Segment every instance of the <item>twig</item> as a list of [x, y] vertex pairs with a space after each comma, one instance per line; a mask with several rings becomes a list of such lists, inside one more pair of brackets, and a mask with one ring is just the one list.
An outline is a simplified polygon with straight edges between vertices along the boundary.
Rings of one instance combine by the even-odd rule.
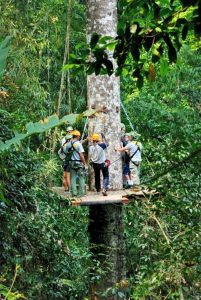
[[166, 233], [165, 232], [161, 224], [155, 215], [153, 213], [152, 217], [157, 223], [160, 229], [168, 244], [169, 246], [170, 244], [170, 240]]
[[15, 268], [15, 272], [13, 280], [9, 290], [4, 300], [7, 300], [10, 293], [13, 287], [17, 276], [17, 272], [19, 267], [19, 265], [16, 265]]

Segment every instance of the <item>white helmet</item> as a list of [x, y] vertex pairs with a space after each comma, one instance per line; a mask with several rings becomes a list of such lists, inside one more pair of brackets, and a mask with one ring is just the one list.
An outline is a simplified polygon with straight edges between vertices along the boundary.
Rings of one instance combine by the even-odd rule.
[[66, 130], [68, 132], [73, 131], [74, 130], [72, 126], [68, 126]]

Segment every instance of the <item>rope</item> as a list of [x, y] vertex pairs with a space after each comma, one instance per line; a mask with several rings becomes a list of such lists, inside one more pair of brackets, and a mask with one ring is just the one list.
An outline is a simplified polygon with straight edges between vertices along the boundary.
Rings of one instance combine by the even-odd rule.
[[84, 126], [83, 133], [82, 134], [81, 139], [82, 141], [84, 136], [88, 123], [88, 117], [87, 116]]
[[130, 126], [133, 131], [135, 130], [130, 118], [121, 100], [120, 102], [121, 106], [128, 121]]

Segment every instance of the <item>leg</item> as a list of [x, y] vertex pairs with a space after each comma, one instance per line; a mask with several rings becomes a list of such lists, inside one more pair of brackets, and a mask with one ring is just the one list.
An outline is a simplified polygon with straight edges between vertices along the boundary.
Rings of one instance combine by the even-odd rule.
[[71, 171], [67, 172], [67, 177], [66, 175], [67, 179], [66, 177], [67, 181], [68, 189], [70, 192], [70, 172]]
[[64, 167], [63, 182], [63, 183], [65, 191], [69, 191], [70, 189], [70, 168], [69, 163], [70, 162], [66, 161], [64, 163], [63, 169]]
[[97, 192], [100, 192], [101, 187], [100, 180], [100, 168], [99, 164], [95, 164], [94, 162], [93, 166], [95, 175], [95, 187]]
[[128, 186], [129, 188], [131, 184], [130, 179], [130, 173], [129, 162], [128, 162], [126, 163], [125, 163], [123, 171], [124, 179], [125, 177], [125, 185], [126, 189]]
[[66, 192], [68, 190], [67, 177], [67, 172], [64, 171], [63, 176], [63, 185]]
[[84, 169], [82, 168], [81, 167], [78, 171], [79, 188], [78, 195], [81, 196], [85, 195], [85, 182]]
[[70, 175], [70, 179], [71, 185], [72, 196], [77, 196], [77, 188], [76, 184], [77, 174], [77, 170], [71, 169]]
[[70, 172], [64, 172], [63, 179], [63, 183], [65, 191], [69, 191], [70, 189]]
[[109, 180], [109, 172], [108, 167], [102, 167], [103, 181], [103, 187], [104, 191], [107, 191], [108, 190]]
[[132, 164], [131, 174], [132, 174], [133, 185], [140, 185], [139, 172], [139, 166], [137, 166], [134, 164]]

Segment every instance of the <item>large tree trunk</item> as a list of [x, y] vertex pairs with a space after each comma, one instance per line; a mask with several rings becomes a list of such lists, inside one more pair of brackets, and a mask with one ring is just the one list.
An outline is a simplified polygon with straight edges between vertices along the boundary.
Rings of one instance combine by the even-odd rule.
[[[99, 261], [99, 267], [93, 269], [93, 278], [100, 278], [90, 287], [90, 300], [102, 299], [101, 295], [109, 288], [115, 287], [115, 284], [125, 278], [124, 257], [123, 248], [124, 250], [123, 235], [123, 210], [122, 205], [99, 205], [97, 206], [91, 206], [89, 211], [90, 215], [89, 232], [92, 251], [96, 260]], [[119, 145], [120, 137], [120, 87], [119, 78], [114, 75], [110, 76], [102, 75], [99, 76], [91, 75], [87, 77], [88, 100], [88, 107], [100, 110], [104, 108], [106, 112], [100, 112], [98, 116], [89, 120], [89, 136], [93, 133], [104, 133], [109, 144], [106, 157], [112, 161], [118, 160], [110, 166], [110, 189], [122, 189], [122, 163], [119, 154], [114, 150], [115, 146]], [[87, 37], [89, 42], [92, 34], [95, 33], [116, 37], [117, 15], [117, 0], [87, 0]], [[112, 295], [109, 293], [105, 299], [118, 299], [118, 295]], [[99, 277], [100, 268], [106, 273]], [[112, 57], [112, 53], [108, 54]]]
[[[91, 272], [93, 280], [90, 287], [90, 300], [97, 300], [101, 299], [114, 300], [119, 299], [118, 294], [119, 290], [117, 288], [125, 278], [126, 274], [125, 269], [124, 236], [124, 224], [122, 219], [123, 215], [123, 207], [120, 203], [116, 205], [106, 205], [90, 206], [89, 210], [90, 214], [90, 219], [89, 228], [91, 249], [94, 258], [97, 263], [95, 263]], [[116, 292], [114, 293], [115, 288]]]
[[[120, 137], [120, 85], [119, 78], [114, 75], [109, 76], [103, 75], [96, 76], [91, 74], [87, 79], [88, 105], [89, 108], [101, 109], [105, 107], [107, 109], [106, 113], [100, 111], [99, 116], [89, 120], [89, 136], [94, 132], [99, 133], [103, 132], [106, 136], [109, 146], [107, 152], [107, 158], [111, 160], [111, 162], [117, 160], [110, 168], [110, 189], [122, 189], [122, 165], [119, 153], [114, 150], [115, 146], [119, 145]], [[87, 0], [87, 37], [89, 41], [92, 34], [95, 32], [99, 34], [116, 37], [117, 17], [117, 0]], [[113, 56], [111, 52], [109, 56]]]

